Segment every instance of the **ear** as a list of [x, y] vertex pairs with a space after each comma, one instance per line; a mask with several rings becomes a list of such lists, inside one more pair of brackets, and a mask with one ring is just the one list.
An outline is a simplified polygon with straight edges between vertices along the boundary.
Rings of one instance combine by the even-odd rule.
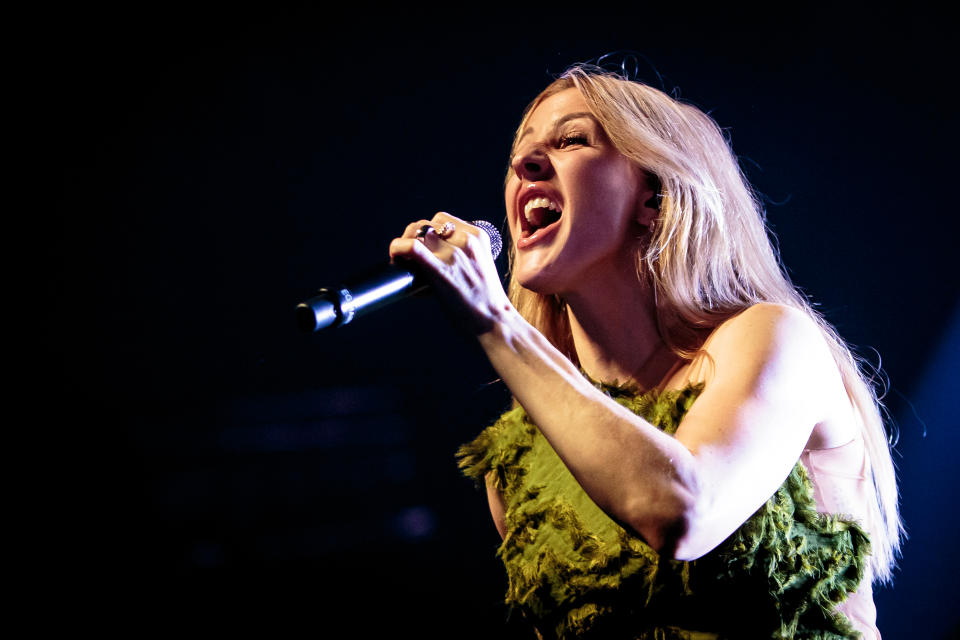
[[642, 171], [640, 179], [641, 187], [639, 193], [637, 208], [635, 218], [638, 224], [645, 227], [649, 227], [660, 216], [661, 184], [657, 176], [647, 171]]

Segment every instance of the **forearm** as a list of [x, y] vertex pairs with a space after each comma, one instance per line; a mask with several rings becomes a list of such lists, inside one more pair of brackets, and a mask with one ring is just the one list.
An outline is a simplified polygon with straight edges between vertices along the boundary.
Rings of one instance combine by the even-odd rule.
[[575, 366], [512, 309], [505, 313], [490, 331], [480, 336], [480, 343], [498, 373], [593, 501], [615, 519], [639, 533], [648, 543], [659, 549], [671, 546], [671, 542], [681, 531], [690, 506], [690, 488], [694, 481], [694, 457], [682, 444], [607, 397], [582, 376]]

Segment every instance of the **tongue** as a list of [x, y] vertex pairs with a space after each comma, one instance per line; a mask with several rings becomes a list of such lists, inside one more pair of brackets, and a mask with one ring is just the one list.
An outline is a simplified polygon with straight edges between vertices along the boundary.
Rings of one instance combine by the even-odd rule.
[[551, 224], [560, 218], [560, 212], [555, 211], [548, 208], [533, 208], [530, 213], [530, 217], [529, 221], [531, 226], [534, 230], [547, 226]]

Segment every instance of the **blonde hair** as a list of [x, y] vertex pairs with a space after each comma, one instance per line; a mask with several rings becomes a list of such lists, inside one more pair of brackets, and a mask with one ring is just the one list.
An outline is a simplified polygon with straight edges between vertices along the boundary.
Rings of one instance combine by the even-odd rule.
[[[872, 543], [871, 570], [875, 580], [890, 581], [903, 530], [899, 515], [895, 472], [877, 396], [863, 363], [790, 281], [769, 238], [761, 205], [743, 174], [728, 143], [715, 121], [697, 108], [678, 101], [659, 90], [586, 65], [576, 65], [565, 72], [528, 105], [516, 135], [525, 129], [531, 113], [546, 98], [568, 88], [577, 88], [616, 149], [660, 184], [660, 212], [651, 238], [638, 255], [638, 276], [647, 278], [656, 295], [658, 317], [663, 338], [675, 353], [689, 359], [697, 352], [707, 334], [725, 320], [761, 301], [799, 308], [818, 324], [839, 368], [845, 388], [859, 419], [871, 466], [875, 498], [869, 506], [867, 527]], [[577, 364], [568, 318], [560, 298], [539, 294], [520, 286], [513, 268], [512, 246], [509, 296], [519, 312], [572, 361]]]

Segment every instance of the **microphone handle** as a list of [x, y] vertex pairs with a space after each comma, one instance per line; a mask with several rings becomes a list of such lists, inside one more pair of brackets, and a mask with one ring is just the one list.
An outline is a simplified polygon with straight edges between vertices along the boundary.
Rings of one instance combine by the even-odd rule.
[[[315, 332], [327, 327], [347, 325], [355, 318], [397, 300], [419, 293], [428, 288], [428, 283], [408, 270], [391, 262], [363, 278], [358, 278], [351, 284], [332, 289], [324, 288], [319, 290], [317, 295], [296, 306], [297, 323], [302, 331]], [[502, 248], [502, 238], [496, 227], [486, 220], [475, 220], [470, 223], [486, 233], [490, 243], [491, 256], [496, 260]]]
[[328, 327], [346, 325], [357, 317], [400, 299], [419, 293], [427, 288], [427, 284], [422, 282], [410, 271], [394, 264], [389, 263], [364, 278], [358, 278], [356, 284], [346, 284], [335, 289], [323, 288], [319, 290], [317, 295], [296, 306], [296, 317], [299, 328], [305, 332], [315, 332]]

